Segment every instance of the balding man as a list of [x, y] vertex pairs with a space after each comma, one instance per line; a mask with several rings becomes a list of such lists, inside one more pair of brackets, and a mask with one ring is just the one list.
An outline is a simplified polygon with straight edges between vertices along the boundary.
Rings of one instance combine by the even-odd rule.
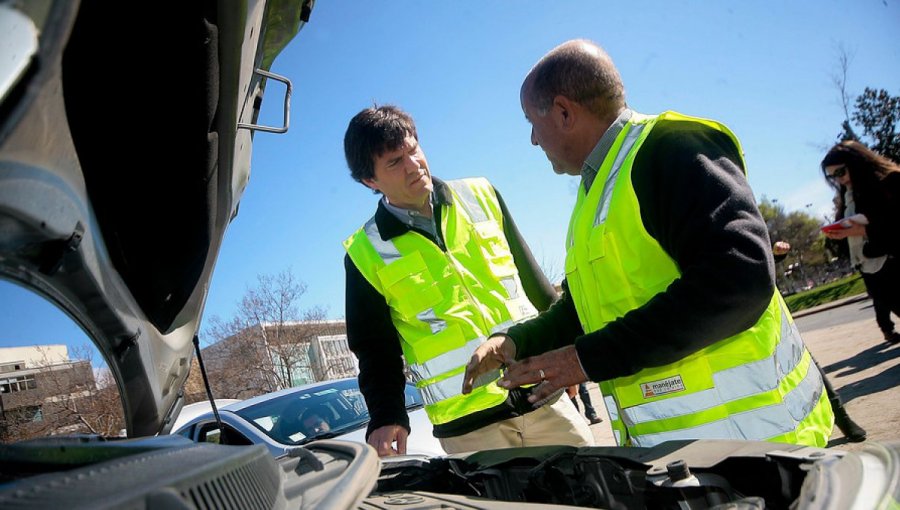
[[658, 115], [641, 115], [626, 106], [623, 83], [609, 56], [593, 42], [578, 40], [564, 43], [543, 57], [526, 76], [520, 92], [521, 105], [532, 127], [531, 143], [542, 148], [556, 173], [582, 177], [568, 231], [564, 296], [545, 313], [491, 338], [476, 351], [468, 365], [463, 390], [480, 373], [504, 364], [510, 365], [499, 384], [506, 388], [541, 383], [531, 398], [535, 402], [557, 389], [589, 380], [599, 381], [619, 445], [650, 446], [674, 439], [750, 439], [825, 446], [834, 421], [821, 378], [777, 290], [767, 230], [747, 182], [741, 148], [736, 136], [721, 123], [668, 111]]

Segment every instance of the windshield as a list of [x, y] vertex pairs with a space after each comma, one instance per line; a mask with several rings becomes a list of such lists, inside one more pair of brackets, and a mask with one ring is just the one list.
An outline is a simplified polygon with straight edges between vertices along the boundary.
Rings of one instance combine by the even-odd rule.
[[[369, 413], [355, 379], [348, 379], [317, 386], [307, 389], [301, 389], [266, 400], [235, 412], [240, 416], [253, 424], [271, 438], [280, 443], [287, 444], [301, 444], [313, 439], [331, 437], [367, 426], [369, 419]], [[408, 384], [405, 391], [405, 401], [407, 409], [415, 409], [423, 406], [423, 402], [416, 387]]]

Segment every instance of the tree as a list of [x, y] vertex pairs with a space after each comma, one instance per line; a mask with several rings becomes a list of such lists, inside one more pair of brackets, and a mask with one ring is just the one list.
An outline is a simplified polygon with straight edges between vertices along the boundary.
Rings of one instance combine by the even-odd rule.
[[99, 372], [95, 378], [92, 366], [92, 352], [87, 345], [75, 350], [72, 360], [55, 359], [42, 349], [43, 358], [33, 374], [33, 386], [29, 385], [26, 391], [4, 394], [3, 426], [0, 431], [3, 441], [9, 442], [64, 433], [86, 433], [104, 436], [116, 436], [125, 426], [122, 403], [112, 374], [107, 370]]
[[564, 267], [560, 267], [553, 259], [543, 255], [541, 259], [539, 266], [541, 270], [552, 286], [559, 286], [565, 277]]
[[[900, 96], [891, 96], [886, 90], [866, 87], [861, 95], [856, 97], [851, 111], [851, 97], [847, 84], [849, 69], [852, 57], [844, 46], [839, 46], [838, 51], [838, 70], [830, 77], [838, 93], [844, 114], [841, 132], [837, 135], [838, 141], [849, 140], [860, 141], [876, 152], [895, 161], [900, 161], [900, 135], [897, 131], [897, 126], [900, 121]], [[862, 128], [863, 136], [859, 136], [853, 128], [851, 121]]]
[[824, 261], [824, 255], [822, 251], [823, 239], [819, 229], [821, 221], [804, 211], [794, 211], [786, 213], [782, 205], [763, 197], [759, 205], [760, 211], [766, 223], [771, 241], [786, 241], [791, 244], [793, 256], [801, 258], [808, 263], [819, 263]]
[[782, 205], [763, 197], [760, 202], [759, 208], [767, 227], [771, 241], [787, 241], [791, 246], [791, 250], [785, 260], [784, 267], [792, 269], [781, 271], [776, 275], [776, 282], [781, 290], [791, 290], [799, 284], [804, 286], [808, 279], [821, 280], [831, 256], [825, 251], [825, 239], [819, 229], [821, 221], [806, 212], [800, 211], [785, 212]]
[[852, 57], [846, 47], [841, 44], [838, 48], [838, 70], [831, 77], [832, 82], [838, 92], [840, 97], [840, 101], [844, 114], [844, 119], [842, 123], [842, 131], [838, 136], [838, 140], [859, 140], [851, 125], [850, 102], [850, 95], [847, 89], [847, 78]]
[[897, 130], [898, 123], [900, 123], [900, 96], [892, 96], [884, 89], [877, 90], [866, 87], [862, 95], [856, 98], [852, 119], [862, 127], [864, 137], [863, 141], [874, 151], [894, 161], [900, 161], [900, 134]]
[[258, 275], [256, 286], [247, 289], [239, 304], [237, 313], [228, 321], [213, 316], [207, 335], [214, 339], [214, 344], [203, 351], [215, 397], [244, 398], [289, 387], [316, 379], [311, 360], [311, 341], [320, 331], [326, 315], [321, 306], [300, 311], [297, 304], [306, 291], [306, 284], [296, 280], [290, 269], [274, 275]]

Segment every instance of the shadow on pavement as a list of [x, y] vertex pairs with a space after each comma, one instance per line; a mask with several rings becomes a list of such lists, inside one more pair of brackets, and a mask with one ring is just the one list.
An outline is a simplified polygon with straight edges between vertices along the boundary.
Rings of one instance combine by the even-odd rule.
[[827, 443], [826, 448], [831, 448], [835, 446], [847, 444], [849, 443], [849, 440], [845, 437], [842, 437], [844, 436], [832, 439]]
[[[900, 347], [882, 342], [863, 351], [850, 358], [823, 367], [824, 371], [830, 375], [832, 382], [848, 376], [879, 365], [887, 361], [900, 357]], [[894, 387], [900, 384], [900, 365], [896, 365], [879, 373], [843, 386], [838, 391], [842, 400], [846, 403], [858, 397], [883, 391]]]
[[895, 358], [900, 357], [900, 349], [894, 349], [896, 346], [883, 341], [865, 350], [859, 352], [854, 356], [831, 364], [823, 367], [828, 374], [841, 370], [834, 377], [841, 377], [859, 372], [865, 369], [876, 366], [881, 363]]

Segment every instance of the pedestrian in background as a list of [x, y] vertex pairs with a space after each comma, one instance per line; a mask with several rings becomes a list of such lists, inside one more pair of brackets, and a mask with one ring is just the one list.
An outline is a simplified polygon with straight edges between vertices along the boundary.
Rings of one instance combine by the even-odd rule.
[[852, 267], [860, 271], [873, 304], [877, 323], [887, 342], [894, 344], [900, 342], [900, 333], [895, 331], [890, 312], [900, 316], [900, 165], [874, 152], [858, 141], [848, 140], [834, 145], [822, 160], [821, 169], [830, 184], [837, 192], [836, 203], [837, 220], [843, 219], [846, 228], [838, 230], [828, 230], [823, 233], [831, 239], [847, 239]]
[[602, 420], [598, 415], [592, 404], [592, 401], [586, 383], [583, 382], [577, 385], [574, 385], [567, 387], [566, 392], [576, 409], [579, 410], [579, 405], [577, 399], [578, 395], [581, 398], [584, 409], [585, 416], [592, 425], [602, 422]]

